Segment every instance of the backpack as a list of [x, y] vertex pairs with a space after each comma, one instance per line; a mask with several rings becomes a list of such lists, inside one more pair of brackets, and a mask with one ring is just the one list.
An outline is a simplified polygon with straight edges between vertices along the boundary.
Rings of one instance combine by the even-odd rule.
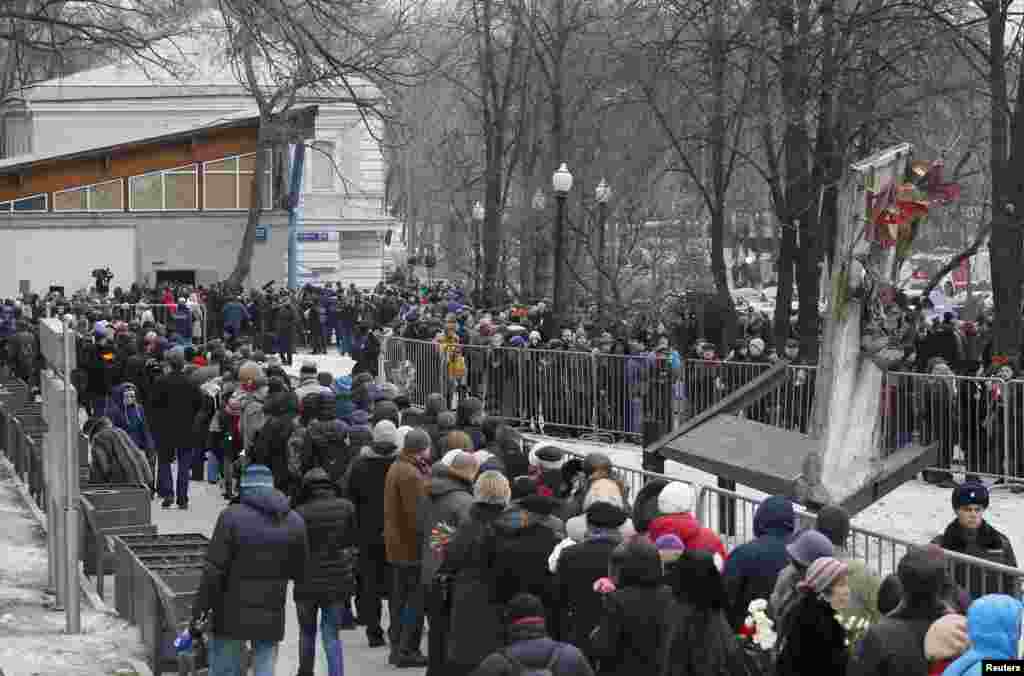
[[514, 676], [554, 676], [554, 667], [557, 662], [560, 651], [560, 646], [556, 645], [553, 649], [549, 658], [546, 664], [543, 668], [529, 668], [520, 661], [512, 656], [507, 650], [502, 651], [502, 655], [510, 664], [513, 668], [513, 672]]

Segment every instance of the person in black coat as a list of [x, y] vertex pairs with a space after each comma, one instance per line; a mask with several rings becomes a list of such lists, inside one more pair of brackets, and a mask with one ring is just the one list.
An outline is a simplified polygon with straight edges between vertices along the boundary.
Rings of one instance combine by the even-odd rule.
[[504, 612], [504, 624], [505, 644], [503, 648], [488, 655], [473, 672], [471, 676], [520, 676], [525, 673], [548, 670], [552, 676], [593, 676], [594, 672], [585, 656], [573, 645], [556, 641], [549, 637], [545, 625], [546, 610], [540, 599], [530, 594], [519, 594], [509, 602]]
[[323, 467], [334, 482], [340, 481], [346, 474], [350, 460], [347, 434], [349, 429], [346, 424], [337, 418], [336, 397], [333, 392], [325, 390], [320, 395], [317, 416], [307, 427], [303, 452], [303, 472], [316, 467]]
[[211, 673], [239, 673], [244, 642], [253, 642], [252, 662], [257, 668], [257, 673], [272, 673], [278, 645], [284, 636], [286, 595], [289, 581], [305, 580], [309, 548], [305, 523], [301, 515], [289, 509], [288, 498], [274, 488], [272, 474], [266, 466], [251, 464], [242, 475], [239, 497], [220, 513], [207, 549], [204, 569], [192, 612], [193, 626], [200, 624], [202, 618], [212, 611], [211, 635], [208, 646]]
[[849, 657], [846, 644], [846, 631], [836, 618], [837, 613], [847, 608], [850, 594], [847, 564], [832, 557], [820, 557], [812, 563], [805, 577], [798, 585], [800, 595], [793, 608], [785, 617], [785, 625], [780, 633], [782, 643], [776, 665], [776, 676], [809, 676], [822, 673], [838, 676], [845, 676]]
[[387, 596], [392, 577], [391, 568], [387, 561], [383, 535], [384, 527], [384, 488], [388, 471], [398, 456], [396, 426], [390, 421], [380, 421], [374, 428], [372, 445], [364, 450], [350, 463], [348, 472], [343, 482], [343, 493], [355, 506], [361, 588], [358, 597], [358, 616], [365, 625], [370, 648], [386, 645], [381, 622], [383, 598]]
[[686, 550], [678, 559], [671, 571], [673, 578], [671, 584], [676, 594], [676, 603], [671, 610], [661, 669], [657, 676], [735, 676], [749, 673], [743, 649], [726, 618], [727, 600], [723, 582], [712, 553], [699, 550]]
[[323, 469], [317, 467], [304, 475], [295, 510], [305, 521], [309, 546], [309, 558], [303, 579], [295, 583], [293, 592], [300, 631], [298, 676], [313, 676], [317, 628], [317, 617], [319, 612], [323, 646], [327, 660], [329, 676], [343, 676], [343, 652], [339, 635], [349, 608], [349, 600], [356, 593], [355, 508], [350, 501], [340, 497], [340, 490]]
[[749, 603], [756, 599], [769, 599], [779, 574], [790, 563], [786, 547], [795, 527], [795, 516], [792, 503], [783, 496], [772, 496], [760, 503], [755, 512], [753, 522], [754, 540], [739, 546], [730, 555], [726, 563], [723, 575], [730, 606], [729, 615], [731, 625], [737, 632], [746, 619]]
[[275, 488], [287, 495], [292, 495], [297, 487], [293, 483], [288, 467], [288, 442], [295, 428], [295, 421], [298, 411], [298, 402], [295, 394], [286, 390], [283, 382], [275, 378], [271, 378], [268, 388], [268, 396], [263, 408], [265, 418], [265, 422], [257, 437], [251, 461], [269, 466], [274, 476]]
[[592, 588], [597, 579], [607, 576], [611, 552], [623, 540], [619, 528], [627, 519], [626, 513], [618, 507], [604, 502], [595, 502], [586, 512], [589, 528], [584, 542], [561, 549], [555, 566], [557, 595], [560, 611], [557, 637], [578, 646], [586, 655], [590, 655], [590, 636], [601, 617], [603, 604], [600, 595]]
[[617, 589], [602, 596], [603, 610], [600, 622], [591, 639], [592, 653], [597, 662], [597, 673], [601, 676], [632, 676], [636, 674], [658, 674], [661, 670], [669, 612], [675, 602], [670, 588], [662, 584], [662, 563], [657, 548], [645, 538], [638, 538], [630, 542], [621, 544], [613, 550], [610, 563], [610, 576]]
[[[184, 354], [182, 349], [175, 349], [168, 352], [167, 360], [171, 371], [157, 380], [152, 387], [149, 411], [158, 448], [158, 458], [159, 464], [157, 481], [159, 494], [163, 497], [163, 507], [168, 508], [174, 504], [176, 494], [178, 507], [185, 510], [188, 506], [188, 492], [191, 467], [197, 448], [206, 442], [195, 438], [193, 423], [203, 404], [202, 395], [197, 385], [184, 374]], [[171, 464], [177, 459], [177, 483], [172, 483]]]

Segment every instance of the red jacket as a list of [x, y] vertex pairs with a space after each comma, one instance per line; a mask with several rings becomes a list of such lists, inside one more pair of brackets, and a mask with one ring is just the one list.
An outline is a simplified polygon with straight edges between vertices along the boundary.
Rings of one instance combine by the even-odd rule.
[[651, 541], [656, 541], [660, 536], [668, 534], [675, 534], [682, 540], [686, 548], [720, 555], [724, 564], [728, 556], [724, 545], [719, 537], [714, 531], [700, 525], [692, 513], [686, 512], [660, 516], [652, 521], [648, 528], [648, 535]]

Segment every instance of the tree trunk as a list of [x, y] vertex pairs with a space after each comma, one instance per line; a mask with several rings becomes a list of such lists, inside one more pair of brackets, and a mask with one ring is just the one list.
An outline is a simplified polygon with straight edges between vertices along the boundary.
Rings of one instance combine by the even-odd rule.
[[710, 165], [710, 186], [714, 203], [708, 205], [711, 218], [711, 270], [714, 281], [719, 310], [724, 313], [722, 320], [722, 348], [727, 353], [736, 331], [736, 317], [734, 305], [729, 289], [727, 273], [724, 258], [724, 239], [726, 203], [730, 178], [726, 164], [727, 131], [726, 118], [727, 91], [726, 72], [728, 58], [724, 18], [725, 12], [724, 3], [719, 2], [713, 29], [710, 60], [713, 107], [710, 125], [711, 160]]
[[242, 241], [238, 254], [235, 267], [226, 281], [230, 286], [241, 288], [250, 275], [256, 240], [256, 230], [260, 223], [264, 175], [268, 169], [267, 164], [267, 155], [262, 130], [271, 126], [271, 119], [261, 119], [259, 136], [261, 137], [256, 152], [253, 182], [250, 193], [250, 205]]
[[500, 281], [500, 249], [502, 238], [501, 207], [501, 196], [503, 172], [503, 148], [505, 133], [501, 112], [495, 110], [496, 114], [488, 133], [486, 154], [485, 199], [484, 203], [485, 213], [482, 236], [483, 254], [483, 303], [492, 308], [498, 304]]

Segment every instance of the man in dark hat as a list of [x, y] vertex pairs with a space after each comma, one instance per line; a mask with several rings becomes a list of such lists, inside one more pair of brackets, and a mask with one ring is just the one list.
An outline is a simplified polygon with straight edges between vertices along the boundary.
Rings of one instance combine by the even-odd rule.
[[[987, 487], [979, 482], [968, 481], [954, 488], [951, 499], [956, 518], [948, 524], [944, 532], [931, 541], [946, 549], [984, 559], [999, 564], [1016, 568], [1017, 562], [1009, 539], [984, 519], [984, 514], [989, 505], [989, 493]], [[958, 584], [968, 590], [972, 597], [976, 598], [984, 593], [1002, 592], [1015, 597], [1021, 592], [1017, 578], [993, 573], [987, 574], [987, 579], [983, 581], [981, 571], [973, 566], [969, 571], [966, 565], [957, 563], [954, 567], [954, 576]]]

